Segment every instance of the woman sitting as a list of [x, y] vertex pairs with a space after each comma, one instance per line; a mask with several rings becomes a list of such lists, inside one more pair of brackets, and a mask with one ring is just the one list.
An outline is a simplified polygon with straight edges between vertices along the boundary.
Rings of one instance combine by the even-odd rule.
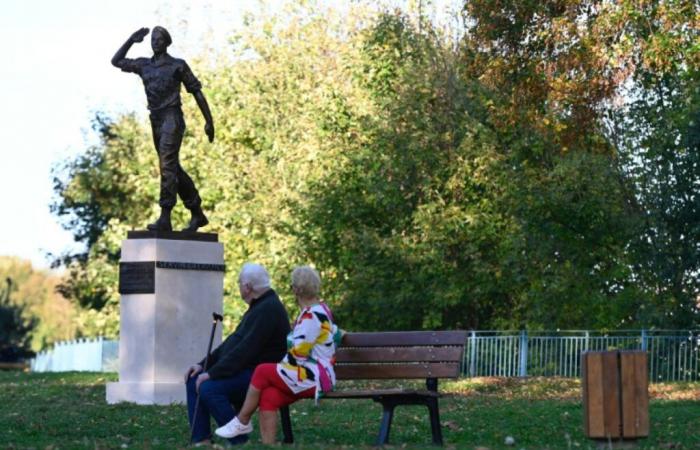
[[296, 267], [292, 273], [292, 290], [301, 309], [293, 328], [287, 339], [288, 352], [280, 363], [266, 363], [258, 365], [253, 374], [244, 403], [238, 415], [229, 422], [215, 431], [217, 435], [227, 438], [250, 433], [253, 429], [251, 418], [256, 409], [260, 408], [259, 419], [262, 442], [266, 444], [274, 444], [276, 439], [277, 410], [302, 398], [318, 398], [321, 393], [332, 390], [335, 383], [335, 374], [333, 369], [336, 341], [340, 334], [333, 322], [332, 314], [326, 304], [319, 299], [320, 277], [317, 271], [309, 266]]

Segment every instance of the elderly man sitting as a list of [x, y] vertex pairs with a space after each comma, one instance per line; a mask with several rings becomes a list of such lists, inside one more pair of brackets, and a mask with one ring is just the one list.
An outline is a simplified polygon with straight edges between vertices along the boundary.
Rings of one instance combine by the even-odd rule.
[[[204, 358], [200, 362], [189, 367], [185, 375], [189, 421], [193, 430], [192, 443], [205, 442], [211, 439], [210, 415], [221, 427], [236, 415], [231, 403], [240, 405], [244, 398], [254, 370], [259, 363], [278, 362], [286, 353], [286, 337], [290, 330], [290, 323], [288, 315], [278, 296], [270, 286], [270, 280], [267, 271], [259, 264], [246, 263], [242, 268], [238, 282], [241, 297], [249, 306], [235, 330], [224, 342], [213, 351], [209, 359], [207, 372], [203, 371]], [[229, 441], [233, 444], [244, 443], [248, 436], [240, 436]], [[195, 407], [198, 392], [200, 397], [198, 410], [195, 417]]]

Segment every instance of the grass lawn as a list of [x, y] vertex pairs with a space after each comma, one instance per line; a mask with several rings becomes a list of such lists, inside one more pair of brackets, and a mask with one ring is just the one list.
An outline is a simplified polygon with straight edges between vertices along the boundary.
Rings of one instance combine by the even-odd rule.
[[[138, 406], [129, 404], [107, 405], [105, 401], [105, 382], [116, 381], [116, 374], [75, 373], [34, 374], [0, 371], [0, 448], [73, 449], [120, 449], [124, 448], [171, 449], [187, 447], [189, 433], [184, 406]], [[577, 380], [559, 379], [503, 380], [499, 379], [466, 379], [441, 384], [441, 390], [448, 393], [440, 402], [445, 448], [466, 449], [587, 449], [596, 447], [582, 434], [582, 405], [580, 399], [580, 384]], [[310, 400], [293, 405], [292, 412], [296, 443], [292, 448], [371, 448], [378, 430], [381, 407], [369, 400], [325, 400], [316, 408]], [[700, 383], [651, 385], [651, 436], [638, 442], [638, 449], [700, 449]], [[396, 448], [430, 448], [430, 435], [426, 409], [421, 407], [397, 407], [390, 440]], [[259, 434], [255, 430], [251, 442], [243, 448], [259, 448]], [[506, 435], [516, 439], [513, 447], [504, 445]]]

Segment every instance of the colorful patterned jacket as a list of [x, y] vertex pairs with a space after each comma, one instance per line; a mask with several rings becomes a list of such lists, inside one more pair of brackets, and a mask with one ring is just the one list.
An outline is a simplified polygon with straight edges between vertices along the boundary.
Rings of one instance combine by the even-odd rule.
[[335, 383], [335, 373], [333, 367], [335, 360], [335, 352], [343, 332], [333, 323], [332, 313], [324, 302], [308, 307], [303, 308], [296, 320], [292, 331], [287, 338], [288, 352], [282, 361], [276, 366], [280, 376], [295, 394], [316, 386], [316, 399], [324, 392], [332, 390]]

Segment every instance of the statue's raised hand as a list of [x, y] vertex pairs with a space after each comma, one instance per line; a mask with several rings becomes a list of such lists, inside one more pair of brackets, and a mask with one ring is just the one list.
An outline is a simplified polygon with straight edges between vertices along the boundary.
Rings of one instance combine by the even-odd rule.
[[133, 42], [142, 42], [144, 38], [149, 32], [149, 28], [145, 27], [143, 27], [138, 30], [131, 35], [130, 40]]

